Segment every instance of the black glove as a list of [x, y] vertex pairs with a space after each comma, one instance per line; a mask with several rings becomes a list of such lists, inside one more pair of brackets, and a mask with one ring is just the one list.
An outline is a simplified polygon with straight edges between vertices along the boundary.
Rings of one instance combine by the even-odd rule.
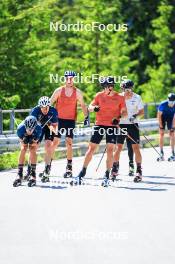
[[94, 108], [94, 112], [99, 112], [100, 110], [100, 106], [95, 106]]
[[137, 114], [134, 115], [129, 118], [129, 121], [133, 123], [137, 116]]
[[84, 127], [89, 127], [90, 125], [89, 115], [87, 115], [84, 120]]
[[112, 121], [112, 125], [116, 125], [116, 127], [119, 123], [119, 120], [115, 118], [113, 118]]

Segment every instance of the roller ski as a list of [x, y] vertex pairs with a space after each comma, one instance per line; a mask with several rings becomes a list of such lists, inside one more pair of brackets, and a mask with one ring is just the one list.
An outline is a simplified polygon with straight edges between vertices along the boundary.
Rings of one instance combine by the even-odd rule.
[[134, 182], [137, 183], [142, 181], [142, 169], [141, 168], [137, 168], [136, 177], [135, 175]]
[[41, 177], [41, 182], [45, 183], [50, 181], [49, 178], [51, 167], [50, 165], [46, 165], [45, 168], [45, 169], [41, 174], [40, 172], [39, 177]]
[[172, 154], [168, 159], [169, 162], [175, 161], [175, 154], [173, 150]]
[[70, 182], [71, 187], [72, 186], [83, 185], [84, 183], [84, 177], [86, 173], [86, 169], [84, 167], [80, 172], [78, 176], [73, 180]]
[[21, 169], [18, 173], [17, 177], [13, 183], [13, 187], [17, 187], [22, 185], [23, 174]]
[[17, 187], [22, 185], [22, 177], [20, 177], [16, 179], [13, 183], [13, 187]]
[[72, 176], [72, 165], [71, 164], [67, 164], [66, 169], [66, 171], [63, 176], [65, 178], [71, 178]]
[[134, 164], [133, 163], [129, 163], [129, 171], [128, 175], [130, 176], [134, 176]]
[[109, 177], [109, 173], [110, 172], [106, 171], [104, 178], [101, 184], [101, 186], [106, 187], [108, 187], [110, 182]]
[[157, 159], [158, 162], [163, 161], [165, 160], [164, 156], [164, 152], [162, 150], [161, 153], [159, 157]]

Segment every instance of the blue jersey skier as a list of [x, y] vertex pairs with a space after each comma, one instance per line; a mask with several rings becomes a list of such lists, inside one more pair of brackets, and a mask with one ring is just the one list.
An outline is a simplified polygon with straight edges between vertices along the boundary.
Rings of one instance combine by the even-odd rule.
[[20, 152], [18, 164], [18, 174], [16, 179], [13, 184], [14, 187], [21, 185], [23, 177], [23, 168], [25, 160], [25, 156], [28, 149], [29, 147], [29, 152], [31, 164], [31, 174], [30, 172], [31, 178], [29, 179], [28, 186], [30, 187], [35, 185], [36, 183], [36, 166], [37, 156], [36, 152], [38, 147], [39, 140], [41, 136], [42, 132], [42, 130], [41, 126], [37, 124], [37, 119], [33, 116], [29, 116], [21, 123], [20, 123], [17, 129], [17, 134], [20, 140], [21, 149]]
[[165, 129], [166, 125], [169, 131], [170, 141], [171, 151], [172, 153], [169, 159], [167, 160], [171, 161], [175, 160], [175, 154], [174, 147], [175, 141], [174, 137], [175, 121], [175, 95], [174, 93], [170, 93], [169, 95], [168, 93], [168, 99], [160, 104], [158, 111], [159, 130], [159, 132], [160, 136], [159, 141], [160, 150], [162, 157], [157, 159], [158, 161], [160, 160], [164, 160], [164, 153], [163, 149], [164, 143], [164, 136]]

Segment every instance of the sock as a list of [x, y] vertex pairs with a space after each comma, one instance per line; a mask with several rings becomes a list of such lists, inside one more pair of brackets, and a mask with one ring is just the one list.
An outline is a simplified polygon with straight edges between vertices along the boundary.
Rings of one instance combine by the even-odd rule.
[[18, 164], [18, 174], [21, 178], [23, 175], [23, 166], [25, 165], [21, 164]]
[[119, 168], [119, 161], [117, 161], [113, 163], [112, 172], [117, 172]]
[[105, 175], [105, 176], [108, 180], [109, 178], [110, 171], [108, 170], [106, 170]]
[[67, 164], [72, 164], [72, 160], [68, 160], [67, 158]]
[[163, 148], [161, 148], [160, 151], [163, 156], [164, 153]]
[[142, 168], [141, 167], [141, 163], [137, 163], [137, 170], [141, 170]]
[[36, 164], [31, 164], [31, 175], [34, 177], [36, 177]]
[[130, 160], [129, 163], [129, 167], [135, 168], [134, 167], [134, 162]]

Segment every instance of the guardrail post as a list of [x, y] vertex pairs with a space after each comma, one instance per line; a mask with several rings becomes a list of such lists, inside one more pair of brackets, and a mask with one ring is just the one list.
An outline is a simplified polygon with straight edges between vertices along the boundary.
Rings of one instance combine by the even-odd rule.
[[13, 108], [12, 111], [10, 113], [10, 131], [13, 131], [14, 134], [14, 129], [15, 121], [14, 123], [15, 119], [14, 121], [15, 115], [15, 113]]
[[148, 116], [148, 104], [145, 104], [144, 107], [144, 118], [146, 119], [150, 118]]
[[3, 115], [1, 107], [0, 110], [0, 134], [3, 134]]

